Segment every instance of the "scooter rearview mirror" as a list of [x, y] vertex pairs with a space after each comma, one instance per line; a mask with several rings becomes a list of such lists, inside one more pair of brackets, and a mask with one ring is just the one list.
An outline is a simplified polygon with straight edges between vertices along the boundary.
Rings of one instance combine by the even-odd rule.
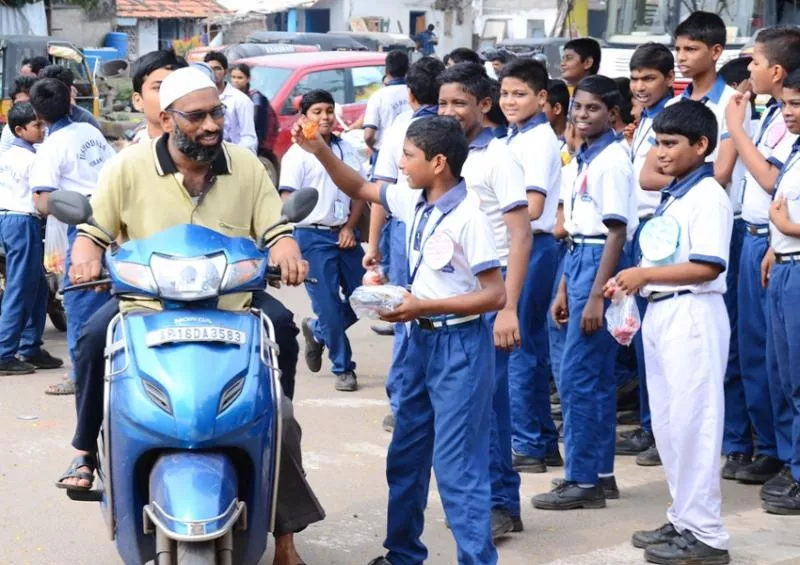
[[296, 223], [302, 220], [312, 212], [318, 201], [319, 195], [316, 189], [306, 187], [296, 191], [284, 202], [282, 206], [280, 219], [272, 225], [268, 227], [262, 235], [259, 241], [259, 247], [263, 248], [265, 235], [276, 227], [290, 223]]
[[75, 225], [88, 222], [92, 215], [92, 209], [88, 199], [83, 195], [77, 192], [65, 190], [58, 190], [50, 193], [48, 197], [48, 208], [50, 213], [58, 220], [69, 225]]

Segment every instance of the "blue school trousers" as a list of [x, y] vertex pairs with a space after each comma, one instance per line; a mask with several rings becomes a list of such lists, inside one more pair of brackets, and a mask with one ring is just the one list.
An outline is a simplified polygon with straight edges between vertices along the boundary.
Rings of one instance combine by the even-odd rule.
[[791, 472], [795, 481], [800, 481], [800, 319], [797, 315], [797, 306], [800, 302], [800, 264], [795, 263], [777, 264], [773, 267], [768, 287], [768, 303], [774, 340], [778, 377], [792, 414], [791, 452], [790, 459]]
[[519, 301], [518, 312], [522, 345], [511, 353], [508, 364], [508, 373], [511, 402], [512, 426], [512, 444], [514, 452], [529, 457], [542, 458], [558, 449], [558, 434], [550, 413], [549, 390], [550, 376], [548, 334], [548, 317], [553, 283], [558, 269], [558, 251], [556, 241], [550, 233], [534, 234], [526, 278]]
[[343, 249], [338, 246], [339, 231], [296, 226], [294, 235], [304, 258], [309, 264], [309, 276], [316, 279], [317, 283], [305, 285], [317, 318], [314, 324], [314, 335], [316, 340], [327, 347], [333, 373], [338, 375], [355, 370], [355, 364], [352, 360], [352, 350], [345, 332], [358, 320], [349, 303], [349, 298], [353, 291], [361, 284], [364, 273], [362, 262], [364, 253], [357, 236], [357, 245], [349, 249]]
[[[790, 451], [791, 412], [777, 380], [773, 340], [768, 331], [766, 290], [761, 285], [760, 267], [769, 245], [767, 232], [768, 225], [751, 227], [762, 230], [763, 234], [753, 234], [748, 231], [744, 234], [738, 278], [738, 302], [739, 358], [747, 411], [755, 436], [755, 447], [758, 454], [782, 459], [788, 462]], [[777, 442], [777, 427], [782, 429], [780, 451]]]
[[589, 335], [584, 334], [580, 327], [581, 316], [586, 305], [600, 264], [604, 245], [578, 244], [566, 255], [564, 269], [566, 279], [569, 317], [559, 381], [565, 440], [566, 480], [584, 484], [598, 485], [599, 475], [613, 475], [616, 435], [616, 379], [614, 369], [619, 345], [604, 327]]
[[[111, 297], [109, 291], [97, 292], [92, 288], [85, 290], [73, 291], [64, 293], [64, 306], [67, 319], [67, 342], [72, 368], [76, 367], [76, 354], [77, 342], [84, 326], [95, 312], [99, 310]], [[68, 240], [68, 247], [65, 259], [65, 276], [62, 286], [67, 287], [73, 284], [69, 277], [72, 249], [78, 234], [76, 226], [68, 226], [67, 232]], [[69, 374], [70, 380], [75, 381], [74, 369]]]
[[752, 429], [747, 409], [744, 386], [742, 379], [739, 356], [738, 319], [738, 285], [741, 254], [745, 231], [745, 222], [740, 218], [734, 220], [730, 248], [729, 260], [726, 272], [726, 281], [727, 289], [724, 298], [730, 321], [731, 331], [729, 354], [724, 383], [725, 393], [725, 420], [723, 439], [723, 454], [728, 455], [735, 452], [751, 455], [753, 451]]
[[[408, 281], [408, 267], [406, 255], [405, 223], [391, 216], [385, 226], [390, 226], [388, 239], [389, 269], [386, 274], [390, 284], [405, 287]], [[406, 332], [403, 324], [396, 324], [393, 340], [392, 360], [385, 387], [392, 414], [396, 415], [398, 402], [398, 385], [397, 374], [398, 358], [402, 353], [403, 342], [406, 338]]]
[[0, 318], [0, 361], [11, 361], [18, 355], [27, 358], [31, 358], [39, 353], [42, 343], [42, 336], [45, 326], [48, 291], [43, 264], [43, 248], [40, 219], [33, 215], [11, 212], [0, 212], [0, 244], [5, 248], [5, 270], [6, 283]]
[[419, 565], [426, 561], [429, 553], [421, 541], [432, 467], [436, 474], [438, 491], [457, 546], [458, 565], [493, 565], [497, 563], [497, 555], [491, 535], [490, 427], [495, 354], [492, 333], [486, 320], [482, 317], [470, 322], [428, 331], [412, 321], [408, 333], [405, 355], [400, 359], [399, 372], [401, 383], [395, 427], [387, 458], [387, 478], [389, 489], [387, 536], [384, 545], [388, 551], [387, 559], [394, 565]]

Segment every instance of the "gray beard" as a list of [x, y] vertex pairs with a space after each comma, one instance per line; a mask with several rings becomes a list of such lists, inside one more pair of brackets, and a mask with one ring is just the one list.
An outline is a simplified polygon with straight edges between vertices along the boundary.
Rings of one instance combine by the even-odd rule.
[[173, 133], [173, 137], [176, 148], [189, 158], [200, 163], [211, 163], [220, 153], [222, 145], [222, 140], [220, 135], [220, 142], [213, 146], [205, 146], [193, 140], [177, 125]]

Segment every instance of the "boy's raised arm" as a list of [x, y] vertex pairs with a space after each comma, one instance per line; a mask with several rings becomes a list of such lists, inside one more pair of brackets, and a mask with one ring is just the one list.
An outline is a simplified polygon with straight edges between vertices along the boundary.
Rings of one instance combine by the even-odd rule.
[[353, 199], [367, 201], [380, 204], [380, 185], [367, 182], [354, 170], [334, 155], [327, 144], [318, 133], [311, 140], [305, 137], [302, 130], [302, 122], [299, 122], [292, 127], [292, 140], [304, 150], [314, 155], [326, 170], [336, 185]]

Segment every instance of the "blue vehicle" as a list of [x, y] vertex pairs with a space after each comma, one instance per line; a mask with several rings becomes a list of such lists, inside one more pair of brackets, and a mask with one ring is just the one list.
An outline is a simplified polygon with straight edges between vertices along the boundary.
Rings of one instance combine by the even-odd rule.
[[[267, 251], [248, 238], [232, 238], [198, 225], [178, 225], [148, 238], [110, 247], [104, 259], [110, 278], [70, 287], [74, 289], [110, 282], [113, 294], [160, 301], [162, 310], [143, 309], [124, 311], [115, 317], [107, 331], [104, 421], [98, 444], [97, 490], [67, 493], [74, 499], [100, 501], [109, 535], [126, 565], [138, 565], [152, 561], [157, 565], [256, 565], [266, 549], [268, 533], [274, 529], [281, 444], [281, 393], [273, 325], [261, 311], [231, 312], [216, 309], [220, 295], [263, 290], [275, 272], [268, 267]], [[94, 223], [88, 200], [75, 192], [59, 191], [50, 195], [50, 213], [68, 224]], [[302, 220], [314, 207], [318, 195], [314, 189], [302, 189], [284, 204], [279, 225]]]

